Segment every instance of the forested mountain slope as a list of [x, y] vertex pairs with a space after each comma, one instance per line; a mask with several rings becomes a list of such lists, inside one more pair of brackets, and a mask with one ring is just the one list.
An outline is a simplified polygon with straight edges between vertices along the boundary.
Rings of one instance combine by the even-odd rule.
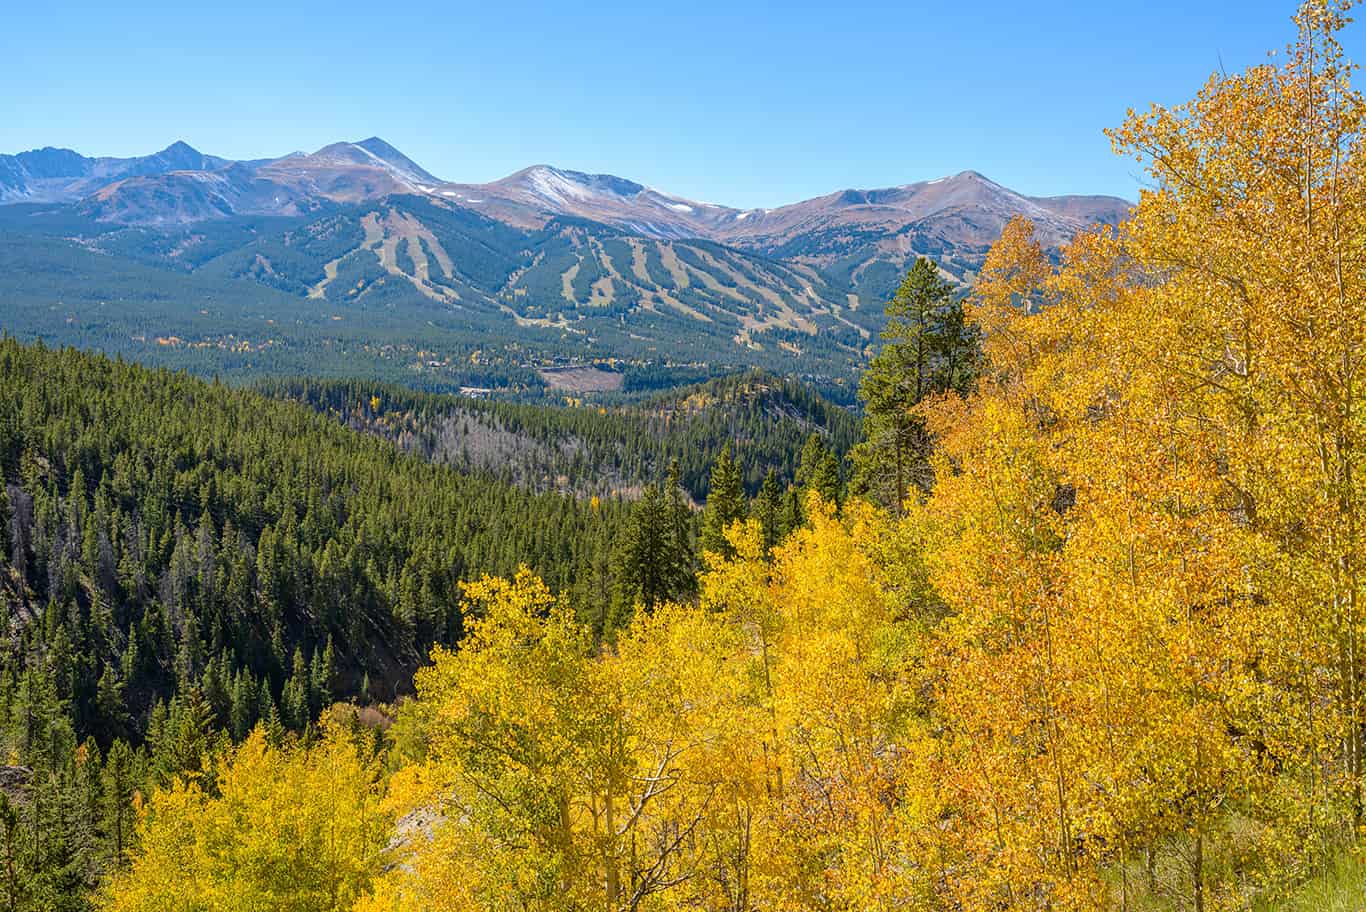
[[442, 200], [397, 195], [377, 203], [338, 205], [292, 217], [236, 217], [189, 226], [151, 227], [101, 223], [68, 209], [27, 206], [0, 207], [0, 289], [13, 304], [0, 326], [21, 338], [82, 345], [209, 374], [248, 378], [271, 374], [342, 375], [347, 372], [428, 389], [454, 391], [466, 385], [522, 396], [546, 388], [537, 368], [556, 364], [609, 362], [622, 372], [763, 367], [849, 390], [881, 318], [877, 306], [860, 310], [816, 271], [704, 241], [668, 241], [633, 237], [614, 227], [576, 220], [553, 220], [537, 230], [510, 227]]
[[[357, 695], [367, 674], [376, 695], [402, 683], [433, 642], [458, 639], [461, 621], [452, 606], [456, 581], [485, 572], [510, 572], [524, 562], [566, 587], [622, 514], [611, 499], [594, 507], [557, 495], [538, 495], [398, 454], [388, 442], [353, 432], [299, 405], [71, 351], [46, 351], [3, 341], [0, 345], [0, 465], [5, 477], [3, 571], [12, 612], [3, 662], [13, 681], [49, 674], [78, 734], [96, 734], [102, 740], [143, 733], [153, 703], [195, 686], [207, 693], [218, 720], [241, 732], [277, 704], [288, 724], [302, 724], [329, 696]], [[297, 659], [312, 669], [327, 651], [328, 681], [297, 681]], [[290, 686], [308, 685], [309, 707], [290, 706]], [[110, 718], [107, 702], [116, 691], [127, 706], [120, 722]]]
[[525, 397], [546, 386], [536, 368], [565, 363], [621, 362], [628, 369], [711, 367], [716, 374], [756, 366], [817, 382], [834, 396], [851, 389], [882, 328], [882, 305], [911, 261], [925, 255], [958, 284], [970, 284], [988, 248], [1012, 215], [1029, 215], [1052, 250], [1087, 225], [1122, 221], [1129, 203], [1110, 197], [1033, 198], [1016, 193], [972, 171], [891, 188], [841, 191], [779, 208], [745, 210], [681, 199], [623, 178], [539, 166], [481, 185], [442, 182], [382, 140], [373, 138], [266, 161], [227, 162], [180, 144], [141, 159], [91, 159], [53, 148], [0, 158], [0, 259], [16, 264], [0, 285], [17, 307], [0, 326], [25, 339], [83, 345], [210, 374], [257, 377], [267, 373], [340, 375], [345, 362], [372, 378], [450, 392], [467, 385]]
[[723, 448], [729, 446], [739, 461], [744, 489], [753, 496], [771, 471], [782, 485], [794, 481], [802, 448], [811, 434], [820, 434], [839, 457], [848, 452], [857, 434], [857, 418], [799, 383], [756, 371], [716, 379], [629, 403], [612, 405], [545, 406], [416, 393], [402, 388], [366, 382], [270, 381], [258, 387], [274, 396], [301, 400], [357, 429], [376, 433], [425, 458], [535, 490], [556, 490], [604, 497], [636, 493], [676, 463], [682, 486], [699, 505], [707, 496], [708, 473]]
[[[769, 476], [753, 507], [774, 538], [801, 522], [798, 490], [782, 491], [768, 461], [806, 432], [805, 471], [831, 492], [839, 486], [838, 464], [821, 437], [846, 447], [853, 430], [850, 415], [798, 386], [760, 374], [701, 384], [688, 395], [613, 413], [467, 401], [362, 383], [280, 386], [303, 403], [68, 349], [52, 350], [0, 337], [0, 757], [0, 891], [20, 909], [87, 909], [98, 877], [122, 864], [132, 846], [137, 795], [199, 772], [258, 725], [277, 746], [296, 734], [312, 740], [319, 715], [336, 701], [355, 703], [371, 727], [389, 724], [387, 701], [411, 691], [412, 674], [435, 645], [458, 643], [467, 631], [461, 581], [527, 568], [548, 581], [597, 638], [611, 639], [637, 608], [694, 592], [698, 520], [671, 462], [688, 446], [754, 446]], [[640, 501], [532, 492], [533, 478], [462, 471], [394, 444], [413, 445], [427, 422], [478, 421], [514, 438], [507, 455], [573, 435], [592, 454], [606, 453], [635, 434], [665, 433], [624, 463]], [[724, 517], [748, 509], [736, 464], [727, 457], [726, 503]], [[344, 425], [326, 403], [358, 406]]]
[[[1026, 219], [1010, 221], [961, 315], [929, 264], [917, 264], [891, 305], [894, 332], [863, 383], [870, 435], [857, 468], [911, 456], [929, 469], [870, 487], [891, 509], [838, 494], [807, 499], [803, 521], [770, 536], [762, 509], [715, 509], [739, 485], [734, 466], [719, 460], [703, 538], [710, 556], [694, 590], [643, 602], [609, 643], [530, 572], [461, 588], [469, 628], [459, 650], [436, 650], [386, 740], [387, 780], [370, 771], [375, 740], [340, 713], [321, 741], [269, 751], [264, 731], [229, 756], [217, 782], [257, 784], [223, 798], [181, 789], [158, 792], [137, 858], [112, 886], [116, 912], [155, 912], [179, 894], [287, 895], [337, 912], [639, 910], [1056, 912], [1360, 909], [1366, 792], [1366, 640], [1362, 365], [1366, 349], [1366, 182], [1360, 181], [1366, 104], [1340, 45], [1347, 4], [1307, 2], [1286, 61], [1211, 79], [1190, 104], [1135, 113], [1113, 134], [1117, 147], [1142, 158], [1155, 187], [1121, 229], [1082, 235], [1056, 264]], [[268, 825], [272, 783], [335, 769], [337, 786], [297, 806], [314, 833], [331, 821], [384, 820], [393, 856], [354, 831], [321, 875], [309, 842]], [[294, 850], [287, 887], [216, 853], [225, 841], [264, 862]], [[667, 532], [669, 513], [659, 510], [645, 533]]]

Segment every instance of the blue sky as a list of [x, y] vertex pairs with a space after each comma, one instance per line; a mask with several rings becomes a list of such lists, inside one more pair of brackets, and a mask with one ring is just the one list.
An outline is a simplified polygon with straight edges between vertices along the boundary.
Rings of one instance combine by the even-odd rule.
[[378, 134], [444, 179], [485, 182], [535, 162], [614, 173], [692, 198], [747, 207], [776, 205], [848, 187], [886, 187], [972, 168], [1026, 193], [1108, 192], [1134, 198], [1140, 177], [1134, 164], [1114, 157], [1101, 129], [1121, 122], [1127, 108], [1186, 100], [1215, 68], [1242, 69], [1293, 38], [1289, 0], [1233, 0], [881, 2], [532, 3], [374, 2], [66, 3], [13, 4], [0, 28], [0, 153], [54, 144], [105, 156], [144, 154], [182, 138], [203, 151], [234, 158], [267, 157]]

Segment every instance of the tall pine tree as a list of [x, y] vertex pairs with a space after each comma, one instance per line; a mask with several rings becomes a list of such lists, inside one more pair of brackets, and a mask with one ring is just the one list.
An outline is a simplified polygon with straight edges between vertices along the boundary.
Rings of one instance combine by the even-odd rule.
[[927, 488], [931, 481], [928, 459], [930, 442], [923, 421], [911, 410], [928, 396], [950, 390], [964, 391], [971, 382], [977, 359], [977, 340], [974, 330], [964, 322], [961, 302], [955, 299], [953, 286], [941, 277], [936, 266], [923, 256], [916, 261], [885, 308], [889, 320], [882, 336], [884, 347], [871, 362], [860, 383], [859, 395], [865, 404], [862, 442], [853, 450], [854, 490], [899, 513], [912, 487]]
[[712, 469], [709, 490], [702, 522], [701, 543], [702, 550], [730, 557], [734, 555], [734, 550], [723, 534], [727, 526], [746, 517], [747, 507], [739, 463], [732, 457], [729, 444], [722, 449]]
[[615, 564], [615, 595], [612, 615], [606, 625], [609, 630], [622, 626], [628, 619], [633, 608], [638, 605], [648, 609], [667, 601], [690, 597], [696, 586], [691, 514], [678, 482], [675, 466], [664, 482], [647, 485], [631, 512], [617, 545]]

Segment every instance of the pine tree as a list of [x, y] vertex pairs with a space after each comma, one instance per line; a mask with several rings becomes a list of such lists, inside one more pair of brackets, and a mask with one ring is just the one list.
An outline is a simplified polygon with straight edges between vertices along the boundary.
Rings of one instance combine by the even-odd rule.
[[780, 539], [805, 525], [805, 510], [802, 497], [803, 488], [793, 485], [788, 487], [784, 493], [778, 526]]
[[320, 654], [315, 653], [312, 674], [312, 687], [315, 701], [314, 712], [320, 711], [333, 701], [335, 686], [335, 652], [331, 635], [329, 635], [324, 648]]
[[85, 897], [93, 885], [90, 821], [81, 815], [73, 769], [69, 765], [38, 778], [32, 799], [37, 839], [30, 887], [34, 907], [55, 912], [84, 912], [88, 907]]
[[763, 484], [751, 507], [751, 513], [760, 523], [763, 545], [766, 551], [770, 550], [781, 540], [783, 532], [783, 492], [774, 471], [770, 470], [765, 477]]
[[110, 866], [117, 869], [124, 865], [133, 831], [135, 817], [132, 805], [136, 789], [136, 775], [133, 752], [124, 740], [116, 740], [110, 748], [104, 768], [104, 791], [106, 830], [109, 838]]
[[129, 719], [126, 707], [125, 686], [116, 674], [112, 665], [106, 665], [97, 683], [96, 709], [107, 739], [112, 740], [127, 736], [126, 727]]
[[712, 469], [708, 495], [702, 521], [701, 546], [704, 552], [711, 552], [727, 557], [734, 556], [734, 549], [726, 539], [724, 533], [726, 528], [733, 523], [744, 518], [747, 511], [739, 464], [732, 457], [728, 444], [722, 450]]
[[842, 503], [843, 483], [838, 457], [828, 450], [822, 458], [812, 479], [811, 486], [827, 504], [837, 508]]
[[885, 308], [889, 320], [882, 336], [884, 347], [867, 367], [858, 390], [865, 405], [862, 440], [853, 452], [855, 490], [899, 514], [912, 487], [929, 487], [929, 436], [922, 419], [912, 410], [933, 393], [966, 389], [975, 366], [976, 336], [964, 321], [961, 303], [955, 299], [953, 286], [940, 276], [937, 267], [923, 256], [916, 261]]
[[665, 565], [669, 558], [671, 536], [663, 491], [658, 484], [648, 484], [633, 507], [617, 546], [614, 575], [616, 586], [613, 612], [607, 626], [609, 630], [617, 628], [629, 617], [631, 609], [637, 604], [650, 607], [666, 599], [669, 571]]
[[[255, 693], [251, 697], [254, 714], [257, 720], [263, 720], [266, 716], [268, 709], [274, 705], [269, 679], [264, 676], [255, 684]], [[252, 677], [248, 672], [246, 680], [248, 687], [252, 686]]]
[[663, 484], [648, 484], [633, 508], [617, 545], [614, 571], [615, 593], [612, 615], [607, 626], [609, 631], [623, 625], [637, 604], [648, 609], [668, 601], [691, 595], [696, 586], [691, 514], [677, 480], [677, 467], [673, 465]]
[[151, 764], [158, 782], [167, 783], [176, 775], [198, 773], [212, 745], [215, 729], [213, 710], [197, 686], [192, 688], [174, 698], [159, 737], [153, 744]]
[[803, 445], [794, 478], [794, 486], [805, 487], [810, 485], [817, 471], [827, 452], [827, 446], [824, 438], [821, 434], [814, 432], [808, 436]]
[[230, 681], [227, 676], [227, 658], [221, 654], [215, 659], [207, 661], [199, 685], [214, 713], [215, 719], [230, 723], [231, 708]]
[[251, 694], [251, 703], [254, 704], [255, 689], [244, 685], [244, 671], [240, 671], [228, 679], [226, 687], [228, 702], [228, 708], [224, 720], [234, 740], [239, 740], [249, 728], [250, 722], [248, 717], [252, 714], [246, 698], [247, 694]]
[[666, 563], [668, 571], [666, 577], [670, 593], [666, 598], [673, 600], [694, 597], [696, 590], [696, 576], [697, 566], [694, 536], [694, 516], [681, 482], [681, 474], [678, 460], [672, 460], [665, 481], [665, 506], [668, 523], [668, 540], [669, 558]]
[[281, 699], [281, 714], [283, 723], [290, 728], [301, 731], [312, 721], [310, 711], [311, 701], [309, 691], [311, 678], [309, 669], [300, 648], [296, 648], [293, 657], [290, 675], [283, 688]]

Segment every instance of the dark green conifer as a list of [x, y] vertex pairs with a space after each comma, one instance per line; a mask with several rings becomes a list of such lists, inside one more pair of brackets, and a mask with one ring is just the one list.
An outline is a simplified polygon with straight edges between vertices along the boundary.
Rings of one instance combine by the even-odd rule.
[[859, 395], [865, 404], [862, 440], [853, 450], [854, 490], [899, 513], [912, 488], [927, 488], [931, 481], [928, 461], [930, 440], [922, 419], [912, 409], [928, 396], [951, 390], [965, 391], [975, 375], [978, 345], [975, 333], [964, 322], [961, 302], [955, 298], [954, 290], [929, 259], [919, 257], [885, 308], [889, 320], [882, 336], [884, 346], [867, 368], [860, 383]]
[[783, 492], [775, 472], [770, 470], [767, 474], [751, 509], [752, 516], [757, 519], [760, 525], [762, 539], [765, 550], [771, 550], [782, 538], [782, 526]]
[[708, 495], [702, 521], [701, 546], [704, 552], [711, 552], [726, 557], [734, 557], [734, 549], [725, 537], [725, 529], [733, 523], [745, 518], [747, 508], [739, 464], [732, 457], [729, 444], [722, 451], [712, 469]]

